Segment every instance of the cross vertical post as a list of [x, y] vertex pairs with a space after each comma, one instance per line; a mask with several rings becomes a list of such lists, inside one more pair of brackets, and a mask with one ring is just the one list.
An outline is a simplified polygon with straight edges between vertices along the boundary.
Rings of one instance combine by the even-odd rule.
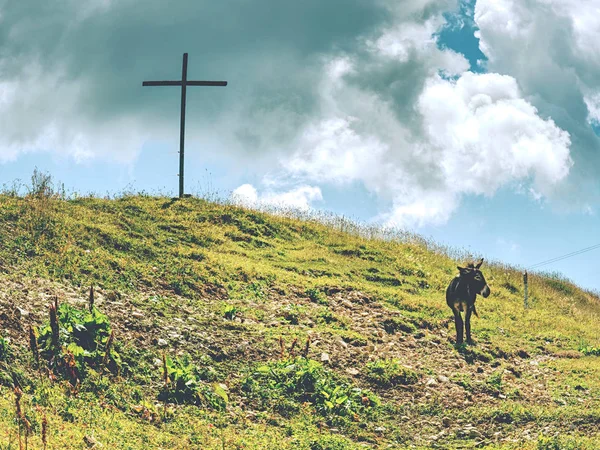
[[141, 84], [144, 86], [181, 86], [181, 105], [180, 128], [180, 148], [179, 175], [179, 198], [184, 198], [184, 154], [185, 132], [185, 120], [186, 98], [187, 86], [227, 86], [227, 81], [187, 81], [187, 73], [188, 53], [183, 53], [182, 79], [179, 81], [145, 81]]
[[188, 54], [184, 52], [183, 57], [182, 75], [181, 94], [181, 107], [180, 130], [180, 147], [179, 176], [179, 197], [182, 198], [184, 194], [184, 152], [185, 130], [185, 121], [186, 99], [187, 75]]

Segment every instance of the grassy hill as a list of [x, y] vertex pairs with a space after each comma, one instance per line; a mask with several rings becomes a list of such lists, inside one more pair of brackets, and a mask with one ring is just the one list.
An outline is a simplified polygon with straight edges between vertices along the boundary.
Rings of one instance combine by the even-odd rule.
[[530, 276], [530, 309], [523, 309], [522, 274], [499, 263], [482, 267], [493, 294], [478, 301], [479, 319], [473, 318], [474, 346], [454, 347], [454, 327], [443, 294], [462, 256], [411, 235], [399, 235], [394, 240], [369, 237], [342, 220], [325, 223], [258, 212], [195, 198], [176, 200], [139, 195], [108, 199], [90, 197], [65, 199], [53, 192], [46, 180], [21, 197], [9, 192], [0, 195], [0, 449], [16, 449], [27, 440], [28, 448], [79, 449], [84, 448], [136, 449], [140, 448], [277, 449], [428, 448], [588, 449], [600, 448], [600, 371], [599, 298], [558, 277]]

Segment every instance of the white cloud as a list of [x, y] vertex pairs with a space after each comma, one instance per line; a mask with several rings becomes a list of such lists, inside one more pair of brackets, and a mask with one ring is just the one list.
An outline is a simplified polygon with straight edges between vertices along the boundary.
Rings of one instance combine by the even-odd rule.
[[284, 159], [282, 163], [289, 173], [304, 175], [316, 181], [344, 184], [359, 180], [364, 181], [371, 177], [375, 179], [379, 176], [377, 172], [381, 165], [384, 154], [388, 150], [387, 146], [374, 136], [363, 137], [352, 128], [352, 123], [360, 120], [350, 116], [345, 118], [332, 118], [307, 126], [300, 138], [296, 152], [288, 159]]
[[[390, 225], [415, 226], [446, 223], [465, 195], [492, 195], [502, 187], [513, 187], [516, 191], [529, 194], [537, 201], [552, 197], [568, 178], [573, 164], [571, 134], [532, 104], [532, 98], [522, 91], [516, 77], [497, 73], [479, 74], [468, 72], [469, 64], [463, 56], [450, 50], [438, 48], [434, 34], [445, 22], [440, 14], [419, 22], [411, 17], [364, 39], [365, 54], [343, 54], [324, 62], [318, 93], [320, 113], [303, 126], [279, 159], [283, 172], [265, 176], [265, 185], [272, 189], [283, 189], [291, 183], [344, 186], [358, 182], [390, 207], [375, 219]], [[479, 9], [477, 18], [511, 39], [525, 39], [537, 29], [535, 18], [521, 3], [500, 1]], [[503, 56], [484, 36], [481, 45], [492, 61]], [[437, 74], [441, 71], [455, 78], [450, 80]]]
[[[582, 168], [597, 176], [600, 147], [587, 122], [600, 118], [600, 29], [597, 3], [571, 0], [477, 0], [475, 18], [490, 74], [470, 74], [468, 61], [458, 52], [438, 48], [436, 33], [445, 23], [444, 13], [457, 8], [457, 0], [377, 0], [370, 5], [385, 6], [389, 15], [362, 1], [314, 1], [301, 10], [277, 6], [285, 21], [268, 14], [274, 4], [266, 0], [242, 6], [238, 18], [222, 14], [232, 3], [215, 1], [208, 6], [188, 1], [165, 14], [162, 3], [152, 0], [141, 16], [133, 3], [95, 0], [87, 8], [71, 1], [63, 4], [59, 14], [45, 14], [39, 25], [22, 13], [0, 30], [0, 37], [12, 45], [0, 55], [0, 163], [26, 151], [47, 150], [84, 162], [100, 158], [132, 162], [146, 139], [177, 141], [177, 94], [159, 89], [140, 92], [142, 79], [178, 76], [172, 53], [186, 42], [208, 42], [216, 35], [214, 53], [206, 55], [214, 74], [232, 76], [229, 87], [203, 102], [189, 101], [187, 143], [202, 141], [208, 147], [246, 158], [240, 164], [250, 173], [268, 172], [259, 191], [252, 185], [241, 185], [234, 193], [241, 202], [309, 207], [323, 197], [319, 186], [361, 184], [388, 208], [378, 218], [391, 224], [412, 225], [446, 222], [466, 195], [493, 195], [500, 187], [517, 185], [540, 200], [551, 197]], [[314, 11], [323, 11], [332, 29], [317, 29]], [[33, 50], [26, 54], [13, 44], [23, 39]], [[229, 18], [211, 29], [215, 15]], [[80, 18], [64, 26], [70, 12]], [[158, 33], [175, 25], [179, 33]], [[264, 38], [261, 33], [270, 27], [275, 31]], [[595, 203], [580, 192], [584, 204]]]
[[83, 81], [65, 83], [65, 73], [58, 68], [53, 72], [44, 72], [36, 61], [32, 61], [18, 80], [0, 81], [0, 159], [0, 163], [16, 159], [20, 153], [43, 151], [73, 158], [76, 162], [85, 163], [97, 158], [102, 158], [125, 163], [132, 161], [141, 148], [144, 141], [143, 125], [139, 118], [117, 115], [113, 118], [99, 123], [94, 123], [92, 118], [75, 114], [90, 85]]
[[[529, 78], [538, 78], [545, 75], [538, 64], [543, 63], [554, 70], [570, 68], [574, 69], [572, 75], [581, 76], [586, 69], [585, 65], [599, 66], [600, 60], [600, 43], [597, 37], [600, 30], [600, 6], [594, 1], [556, 0], [533, 0], [525, 2], [518, 0], [477, 0], [475, 9], [474, 18], [479, 30], [480, 48], [487, 56], [493, 68], [503, 69], [511, 72], [517, 69], [523, 75], [530, 71]], [[521, 62], [530, 62], [523, 66]]]
[[569, 20], [572, 29], [571, 31], [573, 39], [575, 45], [573, 49], [578, 56], [597, 66], [600, 64], [600, 41], [598, 38], [600, 31], [600, 4], [595, 1], [561, 0], [540, 0], [540, 4], [550, 10], [555, 17], [563, 17]]
[[437, 45], [437, 39], [434, 35], [446, 22], [442, 15], [436, 15], [422, 23], [410, 21], [404, 21], [389, 29], [385, 29], [375, 41], [366, 40], [366, 47], [373, 53], [400, 63], [414, 63], [415, 58], [424, 62], [427, 69], [431, 72], [443, 71], [451, 75], [459, 74], [469, 69], [469, 63], [463, 55], [450, 50], [441, 51]]
[[382, 214], [377, 218], [385, 223], [385, 225], [393, 227], [397, 226], [406, 227], [417, 227], [429, 224], [443, 224], [448, 221], [451, 215], [458, 206], [459, 200], [457, 193], [450, 190], [424, 190], [419, 187], [415, 187], [412, 190], [398, 193], [406, 195], [397, 195], [394, 199], [393, 206], [390, 211]]
[[393, 207], [377, 217], [389, 225], [416, 226], [432, 223], [444, 223], [459, 205], [462, 196], [468, 194], [491, 195], [503, 186], [519, 183], [530, 183], [534, 192], [547, 196], [568, 174], [571, 166], [569, 134], [561, 129], [550, 119], [542, 119], [535, 108], [524, 99], [514, 78], [495, 74], [474, 74], [466, 71], [455, 81], [446, 80], [435, 73], [428, 78], [414, 106], [418, 122], [411, 127], [397, 120], [394, 110], [386, 100], [344, 80], [343, 75], [361, 70], [345, 62], [334, 61], [328, 67], [345, 67], [345, 71], [325, 69], [322, 87], [322, 119], [306, 126], [295, 143], [295, 153], [281, 160], [285, 173], [302, 182], [342, 185], [359, 181], [368, 190], [389, 201]]
[[533, 176], [535, 189], [546, 195], [551, 193], [553, 187], [567, 176], [571, 165], [569, 153], [570, 140], [568, 134], [556, 126], [552, 120], [543, 120], [538, 116], [536, 108], [521, 98], [516, 81], [511, 77], [494, 74], [480, 74], [466, 73], [455, 83], [439, 78], [430, 79], [418, 102], [418, 110], [422, 115], [426, 141], [435, 149], [448, 188], [458, 193], [492, 194], [503, 185]]
[[599, 91], [588, 94], [584, 96], [584, 101], [588, 109], [588, 121], [592, 124], [600, 125], [600, 89]]
[[385, 56], [394, 58], [401, 62], [405, 62], [409, 60], [411, 52], [425, 52], [432, 49], [436, 50], [436, 42], [433, 33], [440, 27], [443, 22], [443, 18], [437, 16], [423, 23], [409, 22], [402, 23], [397, 27], [389, 30], [382, 34], [375, 42], [367, 41], [367, 45], [374, 51], [376, 51]]
[[480, 48], [490, 60], [486, 63], [487, 70], [509, 75], [517, 80], [526, 99], [539, 110], [542, 117], [550, 116], [559, 127], [569, 132], [572, 140], [571, 154], [574, 163], [569, 177], [553, 198], [568, 207], [584, 208], [590, 202], [597, 203], [600, 198], [600, 187], [597, 169], [600, 165], [600, 139], [594, 133], [590, 125], [599, 119], [600, 80], [600, 4], [596, 1], [554, 0], [477, 0], [474, 18], [479, 30]]
[[253, 185], [249, 184], [243, 184], [234, 190], [231, 197], [235, 204], [236, 203], [247, 205], [255, 205], [258, 201], [258, 193], [256, 189]]
[[313, 202], [323, 200], [320, 188], [311, 186], [300, 186], [285, 192], [279, 192], [267, 191], [259, 194], [255, 187], [250, 184], [244, 184], [234, 190], [231, 197], [233, 202], [239, 204], [251, 207], [273, 207], [277, 208], [307, 210], [311, 207]]

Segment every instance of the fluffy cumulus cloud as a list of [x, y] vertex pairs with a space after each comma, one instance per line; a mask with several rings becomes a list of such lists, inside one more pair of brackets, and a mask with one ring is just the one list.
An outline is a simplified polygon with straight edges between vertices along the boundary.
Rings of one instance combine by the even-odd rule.
[[570, 133], [560, 128], [551, 118], [544, 118], [524, 96], [515, 78], [495, 73], [475, 74], [468, 71], [469, 65], [463, 56], [437, 45], [434, 34], [444, 22], [441, 13], [420, 23], [406, 21], [403, 28], [394, 25], [366, 38], [361, 52], [340, 56], [324, 64], [319, 89], [319, 112], [300, 131], [290, 146], [290, 153], [280, 158], [285, 175], [278, 178], [283, 182], [322, 183], [341, 186], [359, 182], [369, 191], [386, 200], [390, 206], [377, 218], [391, 225], [410, 226], [445, 222], [459, 205], [462, 196], [469, 194], [493, 195], [502, 186], [527, 184], [535, 198], [550, 197], [568, 175], [572, 165]]
[[322, 194], [320, 188], [311, 186], [303, 186], [297, 187], [286, 192], [264, 192], [260, 195], [255, 187], [250, 184], [244, 184], [235, 189], [232, 194], [232, 199], [235, 203], [250, 207], [259, 208], [263, 207], [281, 209], [308, 210], [313, 202], [322, 200]]
[[[597, 38], [600, 32], [600, 5], [596, 2], [579, 2], [572, 0], [478, 0], [475, 7], [474, 19], [479, 29], [480, 47], [488, 58], [487, 69], [492, 72], [507, 74], [517, 79], [525, 97], [538, 109], [541, 115], [552, 118], [558, 126], [571, 133], [573, 165], [572, 173], [564, 190], [568, 195], [569, 203], [580, 197], [586, 203], [596, 203], [600, 197], [597, 181], [600, 164], [600, 141], [590, 125], [598, 122], [600, 98], [600, 42]], [[582, 184], [586, 184], [586, 192], [581, 192]]]
[[413, 127], [396, 119], [395, 106], [381, 97], [352, 85], [352, 81], [341, 81], [344, 76], [355, 75], [356, 68], [343, 59], [331, 64], [326, 73], [323, 119], [307, 125], [294, 144], [295, 152], [281, 162], [286, 172], [299, 180], [343, 185], [359, 181], [369, 190], [389, 200], [392, 209], [379, 217], [391, 225], [416, 225], [445, 222], [465, 194], [491, 195], [503, 186], [517, 181], [529, 183], [536, 194], [548, 196], [568, 174], [571, 166], [569, 133], [559, 128], [551, 119], [541, 119], [536, 108], [523, 99], [516, 82], [512, 77], [495, 74], [474, 74], [467, 71], [454, 81], [433, 73], [424, 84], [413, 107], [417, 120]]
[[80, 2], [66, 1], [51, 5], [39, 0], [22, 2], [0, 1], [0, 163], [32, 151], [53, 151], [84, 162], [97, 158], [133, 162], [145, 141], [159, 140], [176, 146], [179, 98], [174, 88], [141, 88], [143, 79], [178, 79], [182, 52], [190, 52], [189, 78], [229, 80], [227, 89], [192, 88], [188, 92], [188, 142], [209, 142], [207, 151], [233, 153], [248, 171], [263, 177], [261, 186], [241, 185], [234, 193], [235, 200], [247, 204], [276, 204], [302, 208], [323, 204], [325, 188], [359, 184], [386, 205], [378, 218], [396, 226], [445, 222], [456, 209], [465, 195], [492, 195], [503, 186], [525, 186], [537, 199], [555, 198], [577, 173], [597, 171], [588, 161], [598, 157], [598, 139], [589, 126], [600, 117], [599, 62], [597, 7], [563, 0], [477, 0], [473, 13], [489, 74], [473, 74], [465, 56], [439, 45], [439, 32], [446, 24], [446, 13], [458, 10], [459, 0], [312, 0], [289, 2], [227, 0], [219, 2], [185, 0], [168, 6], [159, 0], [146, 1], [142, 10], [134, 0]]
[[550, 119], [545, 120], [540, 117], [536, 108], [522, 98], [514, 78], [496, 74], [478, 74], [466, 73], [454, 83], [438, 78], [429, 81], [418, 102], [418, 110], [423, 115], [426, 141], [438, 150], [437, 160], [449, 186], [460, 192], [491, 194], [512, 180], [532, 178], [534, 187], [543, 194], [550, 194], [553, 187], [567, 176], [571, 165], [569, 152], [570, 140], [569, 133], [561, 129]]

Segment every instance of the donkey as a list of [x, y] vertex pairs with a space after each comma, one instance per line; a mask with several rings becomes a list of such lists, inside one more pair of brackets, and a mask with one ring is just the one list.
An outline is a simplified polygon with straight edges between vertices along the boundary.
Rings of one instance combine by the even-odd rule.
[[456, 344], [460, 346], [463, 342], [463, 322], [461, 314], [466, 308], [465, 321], [467, 344], [472, 344], [470, 320], [472, 312], [479, 318], [475, 306], [475, 302], [477, 294], [481, 295], [486, 299], [490, 294], [490, 289], [482, 273], [479, 269], [483, 262], [483, 258], [475, 265], [470, 262], [466, 268], [461, 267], [457, 267], [460, 274], [451, 281], [446, 291], [446, 300], [448, 305], [452, 310], [454, 314], [456, 333]]

